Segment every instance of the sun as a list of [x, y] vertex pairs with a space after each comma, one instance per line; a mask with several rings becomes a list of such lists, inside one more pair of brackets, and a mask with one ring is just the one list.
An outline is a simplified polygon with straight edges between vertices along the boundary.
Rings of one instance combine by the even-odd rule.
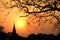
[[18, 17], [15, 21], [15, 24], [16, 28], [22, 29], [25, 28], [26, 24], [27, 23], [26, 18], [22, 17]]

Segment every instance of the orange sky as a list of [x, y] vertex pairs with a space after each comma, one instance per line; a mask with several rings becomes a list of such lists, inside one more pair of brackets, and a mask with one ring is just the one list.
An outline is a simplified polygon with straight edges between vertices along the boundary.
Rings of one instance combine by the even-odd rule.
[[[32, 33], [37, 34], [41, 33], [45, 34], [43, 33], [48, 34], [58, 34], [59, 33], [59, 29], [58, 28], [54, 29], [52, 29], [56, 26], [53, 24], [57, 23], [57, 20], [52, 16], [47, 17], [43, 17], [39, 20], [39, 19], [40, 18], [36, 18], [33, 14], [27, 17], [18, 17], [26, 14], [25, 12], [20, 10], [20, 8], [15, 7], [11, 8], [7, 8], [5, 7], [9, 7], [16, 4], [12, 1], [11, 3], [9, 0], [8, 0], [8, 4], [6, 4], [8, 6], [3, 5], [6, 3], [7, 0], [6, 1], [4, 0], [0, 0], [0, 26], [4, 26], [5, 29], [3, 30], [6, 32], [11, 32], [13, 28], [13, 24], [15, 21], [16, 29], [17, 33], [22, 36], [27, 36]], [[17, 25], [19, 21], [20, 22], [24, 25], [21, 27], [20, 27]], [[42, 13], [38, 15], [42, 16], [45, 15], [49, 15], [49, 13], [47, 14]], [[56, 15], [59, 16], [60, 14], [59, 15], [60, 12], [57, 12], [56, 10]], [[32, 7], [30, 7], [30, 11], [32, 11]], [[45, 21], [48, 20], [47, 22]], [[38, 19], [39, 21], [38, 23]], [[21, 25], [20, 23], [19, 25]], [[19, 12], [20, 11], [22, 12]], [[59, 26], [60, 28], [60, 25]]]

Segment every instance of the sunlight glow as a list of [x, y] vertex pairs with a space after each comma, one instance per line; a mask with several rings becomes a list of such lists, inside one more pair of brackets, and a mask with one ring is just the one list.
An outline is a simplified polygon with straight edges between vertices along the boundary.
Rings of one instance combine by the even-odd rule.
[[20, 17], [16, 19], [15, 24], [16, 28], [22, 29], [25, 28], [27, 21], [26, 23], [26, 18], [22, 17]]

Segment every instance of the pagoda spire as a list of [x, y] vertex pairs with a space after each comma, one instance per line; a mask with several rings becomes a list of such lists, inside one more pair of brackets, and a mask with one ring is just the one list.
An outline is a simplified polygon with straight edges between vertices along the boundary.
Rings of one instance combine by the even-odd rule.
[[15, 24], [14, 22], [12, 33], [14, 33], [15, 35], [16, 31]]

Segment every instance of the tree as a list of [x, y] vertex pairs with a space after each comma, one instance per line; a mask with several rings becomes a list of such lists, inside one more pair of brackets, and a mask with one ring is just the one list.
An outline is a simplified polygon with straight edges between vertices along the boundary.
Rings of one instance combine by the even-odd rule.
[[[27, 17], [31, 14], [32, 14], [38, 18], [39, 18], [38, 23], [42, 17], [46, 17], [53, 16], [52, 20], [54, 17], [58, 22], [55, 24], [60, 24], [60, 17], [55, 15], [57, 10], [59, 13], [60, 11], [60, 7], [57, 6], [57, 4], [60, 4], [60, 1], [58, 0], [12, 0], [9, 2], [14, 1], [15, 3], [15, 5], [14, 5], [10, 7], [7, 8], [11, 8], [16, 7], [21, 9], [20, 13], [21, 11], [25, 11], [26, 12], [26, 16], [19, 16], [22, 17]], [[28, 11], [30, 10], [33, 5], [32, 12]], [[43, 13], [45, 14], [42, 16], [38, 14], [42, 14]], [[46, 23], [48, 21], [47, 19]], [[49, 12], [49, 16], [48, 14]], [[16, 2], [17, 2], [18, 3], [16, 3]], [[27, 16], [27, 14], [28, 14], [28, 15]], [[49, 18], [49, 20], [50, 20], [50, 19]]]
[[0, 26], [0, 32], [3, 32], [4, 27], [2, 26]]

